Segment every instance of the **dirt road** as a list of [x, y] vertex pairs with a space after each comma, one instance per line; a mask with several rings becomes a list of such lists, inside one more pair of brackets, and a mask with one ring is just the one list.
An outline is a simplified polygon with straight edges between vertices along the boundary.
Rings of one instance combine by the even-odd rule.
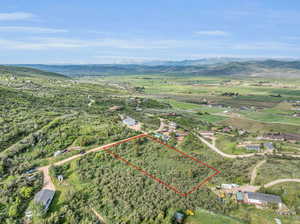
[[164, 119], [160, 118], [160, 127], [156, 130], [154, 131], [157, 132], [162, 132], [165, 126], [165, 124]]
[[93, 208], [91, 208], [91, 209], [95, 215], [96, 215], [98, 219], [101, 223], [101, 224], [105, 224], [105, 221], [103, 217]]
[[265, 160], [263, 160], [258, 163], [257, 164], [254, 168], [251, 174], [251, 178], [250, 183], [252, 186], [255, 182], [255, 181], [257, 174], [257, 169], [261, 166], [267, 161]]
[[242, 158], [251, 157], [259, 154], [263, 154], [262, 153], [258, 153], [254, 154], [254, 153], [249, 154], [237, 155], [227, 154], [218, 149], [217, 147], [210, 143], [202, 137], [198, 135], [196, 135], [199, 139], [211, 149], [222, 156], [228, 158], [233, 158], [231, 159], [238, 158]]
[[41, 189], [47, 189], [55, 191], [55, 187], [53, 183], [49, 174], [49, 166], [44, 166], [46, 167], [41, 167], [37, 169], [43, 173], [43, 188]]
[[[196, 135], [198, 138], [199, 139], [211, 149], [222, 156], [228, 158], [233, 158], [231, 159], [238, 158], [246, 158], [256, 156], [263, 156], [271, 153], [267, 151], [263, 153], [253, 153], [238, 155], [229, 154], [225, 153], [220, 150], [214, 145], [210, 143], [202, 137], [197, 134]], [[287, 156], [295, 158], [300, 158], [300, 155], [281, 154], [279, 154], [277, 153], [276, 155], [279, 156]]]
[[[86, 153], [82, 154], [78, 154], [65, 159], [54, 163], [51, 165], [58, 166], [68, 162], [86, 155], [90, 153], [99, 151], [104, 150], [114, 145], [122, 143], [138, 138], [145, 136], [145, 134], [142, 134], [135, 136], [118, 141], [111, 143], [95, 148], [88, 150]], [[43, 173], [43, 188], [41, 189], [46, 189], [55, 190], [55, 187], [53, 183], [49, 174], [49, 169], [50, 165], [42, 167], [41, 167], [37, 169]]]
[[279, 180], [275, 180], [264, 185], [265, 189], [266, 188], [273, 186], [277, 184], [289, 182], [296, 182], [300, 183], [300, 179], [277, 179]]

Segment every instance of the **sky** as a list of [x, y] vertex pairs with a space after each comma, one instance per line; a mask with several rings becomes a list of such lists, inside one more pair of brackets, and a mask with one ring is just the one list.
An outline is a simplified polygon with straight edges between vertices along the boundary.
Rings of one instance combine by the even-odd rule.
[[249, 58], [300, 58], [300, 0], [283, 1], [277, 0], [152, 0], [112, 0], [108, 1], [90, 0], [2, 0], [0, 7], [0, 64], [95, 64], [118, 63], [137, 63], [160, 60], [185, 60], [220, 57]]

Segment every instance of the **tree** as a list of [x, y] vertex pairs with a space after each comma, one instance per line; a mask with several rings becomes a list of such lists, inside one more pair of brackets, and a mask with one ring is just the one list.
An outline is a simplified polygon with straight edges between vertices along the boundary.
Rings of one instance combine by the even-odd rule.
[[18, 213], [18, 205], [17, 204], [13, 204], [12, 207], [11, 205], [8, 211], [9, 218], [10, 217], [16, 217]]
[[19, 191], [22, 197], [27, 199], [31, 197], [33, 190], [33, 188], [31, 187], [27, 187], [25, 186], [21, 188], [20, 191]]

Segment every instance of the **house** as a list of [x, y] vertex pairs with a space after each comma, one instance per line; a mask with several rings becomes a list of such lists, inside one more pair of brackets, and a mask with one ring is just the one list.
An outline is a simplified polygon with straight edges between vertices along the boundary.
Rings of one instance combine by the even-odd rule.
[[164, 141], [168, 141], [170, 137], [166, 135], [160, 133], [156, 133], [154, 136], [157, 138], [162, 139]]
[[229, 127], [225, 127], [221, 130], [226, 133], [227, 133], [232, 131], [233, 130]]
[[260, 151], [261, 147], [260, 149], [260, 145], [254, 144], [256, 145], [246, 145], [245, 148], [249, 151]]
[[235, 184], [221, 184], [221, 188], [224, 189], [231, 189], [239, 187], [239, 185]]
[[34, 202], [37, 204], [39, 204], [43, 206], [45, 212], [47, 211], [52, 201], [55, 194], [55, 191], [48, 189], [44, 189], [40, 191], [35, 195], [34, 200]]
[[123, 120], [123, 122], [125, 125], [132, 126], [136, 125], [137, 122], [132, 118], [131, 117], [127, 117], [127, 118]]
[[247, 134], [247, 131], [243, 129], [239, 129], [241, 130], [238, 130], [239, 135], [241, 136]]
[[266, 149], [269, 150], [274, 150], [275, 149], [273, 143], [271, 142], [267, 142], [263, 144]]
[[276, 195], [260, 193], [256, 192], [246, 192], [244, 196], [244, 202], [248, 204], [252, 204], [265, 206], [272, 203], [273, 204], [277, 204], [280, 208], [282, 205], [282, 201], [280, 197]]
[[210, 138], [214, 137], [214, 132], [208, 131], [202, 131], [198, 133], [201, 133], [199, 134], [206, 138]]

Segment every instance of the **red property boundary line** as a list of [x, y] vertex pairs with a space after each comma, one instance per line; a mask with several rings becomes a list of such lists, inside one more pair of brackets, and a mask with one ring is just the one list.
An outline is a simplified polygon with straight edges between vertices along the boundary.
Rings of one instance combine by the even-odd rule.
[[[110, 145], [108, 145], [103, 148], [104, 150], [115, 158], [125, 163], [136, 170], [137, 170], [144, 174], [144, 175], [149, 177], [155, 181], [163, 185], [172, 190], [176, 193], [184, 197], [194, 192], [204, 185], [206, 183], [215, 176], [222, 172], [215, 168], [197, 159], [179, 150], [165, 143], [154, 137], [147, 134], [141, 134], [118, 142]], [[168, 184], [163, 181], [140, 167], [137, 166], [133, 164], [124, 158], [120, 156], [116, 153], [112, 152], [109, 148], [131, 141], [135, 139], [143, 138], [144, 137], [151, 139], [151, 140], [163, 145], [170, 149], [175, 151], [183, 155], [183, 156], [191, 159], [197, 163], [205, 166], [215, 171], [217, 171], [216, 172], [205, 179], [194, 187], [189, 191], [185, 193], [179, 190], [173, 186], [169, 184]]]

